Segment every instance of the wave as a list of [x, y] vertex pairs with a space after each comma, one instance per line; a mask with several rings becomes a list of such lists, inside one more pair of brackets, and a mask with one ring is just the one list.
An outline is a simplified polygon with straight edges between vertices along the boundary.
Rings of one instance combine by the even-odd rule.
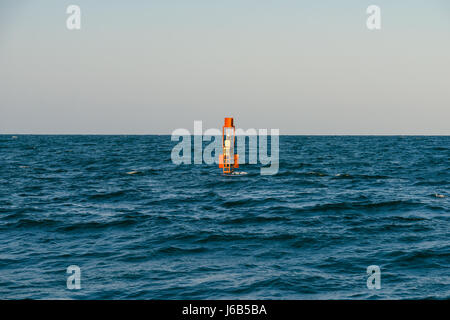
[[343, 211], [347, 210], [365, 212], [376, 210], [386, 209], [395, 210], [393, 209], [404, 210], [409, 210], [415, 208], [423, 207], [424, 206], [421, 202], [417, 202], [410, 200], [390, 200], [392, 201], [369, 202], [344, 202], [332, 203], [318, 204], [295, 209], [298, 212], [318, 212], [339, 211]]
[[253, 223], [257, 224], [262, 223], [283, 222], [287, 222], [291, 220], [290, 218], [279, 216], [274, 216], [270, 217], [266, 216], [248, 216], [244, 217], [234, 218], [229, 220], [221, 221], [221, 224], [244, 224]]
[[172, 255], [181, 254], [191, 254], [208, 252], [209, 250], [208, 248], [204, 247], [184, 248], [179, 247], [175, 246], [167, 246], [165, 247], [159, 248], [154, 250], [155, 255], [156, 254], [168, 254]]

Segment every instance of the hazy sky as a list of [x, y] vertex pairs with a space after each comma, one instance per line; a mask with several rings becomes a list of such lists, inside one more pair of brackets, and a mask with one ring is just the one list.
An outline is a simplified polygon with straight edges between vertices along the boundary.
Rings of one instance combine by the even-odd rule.
[[[204, 120], [204, 128], [221, 127], [225, 116], [234, 116], [236, 126], [243, 128], [279, 128], [282, 134], [450, 134], [450, 0], [370, 0], [313, 0], [158, 0], [152, 1], [70, 0], [46, 0], [38, 1], [0, 0], [0, 133], [89, 133], [170, 134], [175, 128], [186, 128], [192, 131], [194, 120]], [[366, 28], [366, 9], [371, 3], [381, 7], [382, 30], [371, 31]], [[66, 27], [66, 9], [71, 3], [81, 6], [81, 30], [69, 31]]]

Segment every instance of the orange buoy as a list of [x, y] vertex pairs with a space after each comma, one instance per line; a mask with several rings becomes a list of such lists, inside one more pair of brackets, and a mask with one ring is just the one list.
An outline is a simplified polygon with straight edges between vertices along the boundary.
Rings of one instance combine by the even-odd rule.
[[222, 168], [224, 174], [232, 174], [235, 168], [239, 168], [239, 155], [234, 153], [235, 145], [235, 130], [233, 118], [229, 117], [230, 118], [225, 118], [222, 134], [222, 143], [223, 153], [219, 157], [219, 168]]

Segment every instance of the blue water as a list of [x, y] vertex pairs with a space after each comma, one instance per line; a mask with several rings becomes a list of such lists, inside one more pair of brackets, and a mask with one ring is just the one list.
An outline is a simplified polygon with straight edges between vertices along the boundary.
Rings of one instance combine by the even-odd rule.
[[[175, 143], [167, 136], [54, 136], [2, 135], [0, 142], [0, 299], [31, 299], [262, 299], [385, 299], [450, 298], [450, 137], [280, 136], [280, 170], [276, 176], [260, 176], [259, 165], [244, 165], [239, 169], [248, 172], [247, 176], [225, 177], [215, 165], [174, 165], [169, 156]], [[81, 290], [67, 290], [66, 267], [77, 264], [81, 269]], [[370, 264], [381, 267], [381, 290], [368, 290], [366, 269]]]

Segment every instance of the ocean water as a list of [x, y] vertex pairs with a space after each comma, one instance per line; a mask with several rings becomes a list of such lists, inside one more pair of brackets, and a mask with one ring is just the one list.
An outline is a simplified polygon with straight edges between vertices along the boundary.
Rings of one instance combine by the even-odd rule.
[[[169, 136], [65, 136], [1, 135], [0, 140], [0, 299], [352, 299], [450, 299], [450, 137], [394, 136], [280, 136], [280, 172], [273, 176], [260, 176], [259, 165], [244, 165], [239, 169], [249, 173], [245, 176], [225, 177], [215, 165], [174, 165], [169, 156], [174, 145]], [[78, 265], [81, 270], [81, 290], [69, 290], [66, 286], [68, 265]], [[381, 290], [368, 290], [366, 268], [377, 264], [381, 270]]]

